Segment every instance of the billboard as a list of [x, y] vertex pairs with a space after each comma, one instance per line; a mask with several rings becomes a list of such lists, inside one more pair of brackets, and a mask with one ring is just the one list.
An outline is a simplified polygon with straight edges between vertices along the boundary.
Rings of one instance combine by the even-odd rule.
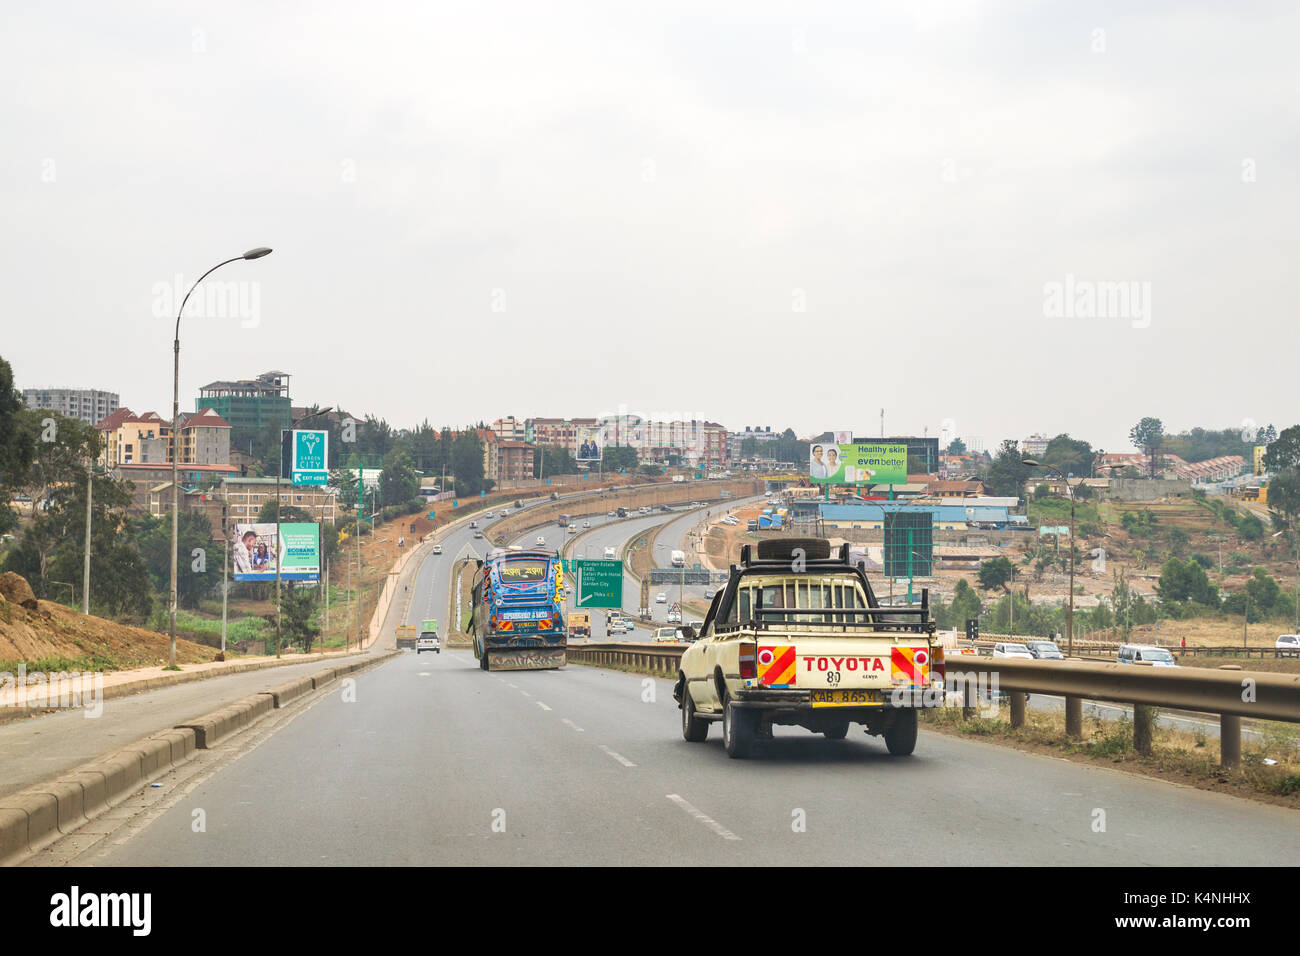
[[602, 444], [600, 429], [587, 427], [577, 427], [576, 432], [576, 443], [577, 449], [576, 460], [590, 462], [600, 461]]
[[868, 484], [905, 484], [907, 480], [907, 444], [882, 442], [870, 443], [815, 443], [810, 444], [809, 479], [815, 483]]
[[272, 523], [235, 524], [232, 545], [233, 578], [237, 582], [259, 582], [274, 581], [278, 563], [282, 580], [303, 581], [319, 581], [320, 574], [319, 526], [315, 523], [280, 523], [280, 541], [276, 536], [276, 524]]
[[328, 432], [321, 430], [281, 430], [281, 476], [290, 478], [293, 485], [324, 485], [328, 483]]

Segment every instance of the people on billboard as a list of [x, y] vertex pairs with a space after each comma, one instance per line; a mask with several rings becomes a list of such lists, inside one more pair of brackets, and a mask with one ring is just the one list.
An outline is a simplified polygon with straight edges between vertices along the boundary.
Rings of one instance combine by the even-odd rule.
[[839, 456], [839, 451], [837, 446], [829, 446], [826, 451], [826, 460], [827, 478], [832, 476], [841, 468], [841, 462]]
[[271, 559], [267, 543], [259, 543], [252, 560], [252, 570], [256, 572], [261, 571], [266, 571], [271, 569]]
[[827, 479], [829, 476], [826, 463], [823, 458], [824, 451], [822, 445], [818, 444], [814, 444], [811, 449], [810, 476], [813, 479]]
[[589, 436], [581, 442], [577, 458], [577, 460], [584, 461], [598, 460], [600, 456], [599, 446], [596, 440]]
[[250, 529], [246, 531], [234, 541], [233, 549], [234, 573], [251, 573], [253, 569], [252, 553], [256, 546], [257, 540], [256, 533]]

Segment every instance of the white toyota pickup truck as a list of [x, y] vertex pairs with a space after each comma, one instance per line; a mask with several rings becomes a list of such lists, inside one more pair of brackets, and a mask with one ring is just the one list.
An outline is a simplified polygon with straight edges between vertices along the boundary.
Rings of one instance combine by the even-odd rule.
[[758, 741], [771, 737], [773, 725], [796, 725], [833, 739], [844, 739], [851, 723], [861, 724], [869, 735], [882, 735], [889, 754], [911, 755], [916, 745], [918, 710], [942, 683], [942, 649], [933, 642], [934, 625], [924, 589], [918, 606], [881, 606], [860, 564], [851, 563], [847, 544], [833, 555], [826, 539], [804, 538], [759, 541], [755, 558], [744, 545], [739, 565], [731, 565], [727, 585], [715, 595], [698, 635], [686, 627], [686, 639], [696, 638], [682, 657], [673, 696], [680, 704], [682, 733], [687, 742], [705, 741], [710, 722], [721, 722], [726, 753], [733, 758], [749, 757]]

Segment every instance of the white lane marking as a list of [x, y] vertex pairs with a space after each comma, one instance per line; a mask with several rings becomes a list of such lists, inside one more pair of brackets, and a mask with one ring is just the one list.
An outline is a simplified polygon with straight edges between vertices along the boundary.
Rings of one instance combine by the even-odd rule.
[[542, 702], [540, 701], [535, 701], [539, 707], [546, 711], [551, 711], [551, 708]]
[[567, 718], [562, 718], [562, 723], [563, 723], [569, 726], [577, 732], [585, 732], [582, 728], [578, 726], [571, 720]]
[[710, 828], [723, 839], [739, 841], [741, 838], [724, 827], [685, 800], [677, 794], [667, 794], [667, 798], [672, 801], [700, 822]]
[[602, 744], [599, 746], [601, 750], [626, 767], [636, 767], [637, 765], [621, 755]]
[[516, 689], [517, 689], [517, 685], [513, 685], [515, 684], [508, 682], [510, 681], [505, 681], [509, 687]]
[[521, 690], [520, 692], [523, 696], [530, 697], [531, 699], [532, 695], [529, 692]]
[[418, 676], [422, 677], [426, 677], [431, 676], [431, 672], [420, 672], [419, 671]]

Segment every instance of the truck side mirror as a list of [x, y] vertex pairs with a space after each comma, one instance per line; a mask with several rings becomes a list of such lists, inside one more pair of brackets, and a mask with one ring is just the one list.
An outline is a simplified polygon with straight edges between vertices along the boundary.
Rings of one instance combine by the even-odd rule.
[[688, 625], [680, 628], [680, 632], [685, 640], [688, 642], [693, 642], [697, 640], [698, 636], [693, 626]]

